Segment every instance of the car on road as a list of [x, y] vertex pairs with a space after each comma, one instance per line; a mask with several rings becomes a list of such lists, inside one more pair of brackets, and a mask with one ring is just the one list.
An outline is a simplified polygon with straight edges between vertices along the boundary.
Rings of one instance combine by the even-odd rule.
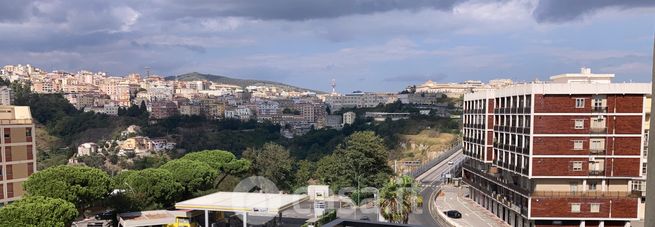
[[371, 220], [370, 219], [369, 217], [365, 216], [363, 217], [361, 217], [360, 220], [367, 221]]
[[450, 165], [454, 165], [454, 162], [452, 161], [450, 161], [446, 164]]
[[450, 211], [445, 211], [444, 214], [449, 217], [451, 218], [458, 219], [462, 217], [462, 215], [459, 211], [455, 210], [448, 210]]

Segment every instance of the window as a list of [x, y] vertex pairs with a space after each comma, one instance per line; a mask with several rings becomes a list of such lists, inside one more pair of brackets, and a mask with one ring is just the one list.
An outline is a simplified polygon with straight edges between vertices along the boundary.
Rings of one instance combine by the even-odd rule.
[[573, 140], [573, 150], [582, 150], [583, 148], [583, 140]]
[[570, 185], [570, 191], [574, 193], [578, 191], [578, 183], [576, 182], [571, 182]]
[[575, 121], [574, 128], [577, 129], [584, 129], [584, 120], [580, 119], [576, 119]]
[[591, 191], [596, 191], [597, 189], [597, 182], [588, 182], [588, 190]]
[[27, 128], [26, 131], [26, 135], [27, 137], [31, 137], [32, 136], [32, 132], [31, 128]]
[[581, 204], [579, 203], [572, 203], [571, 206], [571, 212], [574, 213], [579, 213], [581, 209], [579, 208], [581, 208]]
[[643, 191], [645, 186], [645, 181], [635, 180], [637, 181], [632, 181], [632, 190], [635, 191]]
[[600, 211], [600, 204], [598, 203], [591, 203], [590, 206], [590, 212], [593, 213], [599, 213]]
[[572, 164], [572, 170], [575, 171], [582, 171], [582, 161], [573, 161]]
[[603, 139], [590, 139], [590, 149], [594, 151], [600, 151], [604, 150], [605, 144], [605, 140]]
[[642, 163], [642, 175], [645, 176], [647, 175], [647, 163]]
[[575, 101], [575, 107], [578, 108], [584, 108], [585, 102], [584, 98], [576, 98]]

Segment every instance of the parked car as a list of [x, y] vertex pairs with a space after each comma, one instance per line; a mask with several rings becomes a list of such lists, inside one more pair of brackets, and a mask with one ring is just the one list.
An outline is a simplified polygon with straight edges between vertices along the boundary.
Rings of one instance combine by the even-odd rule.
[[360, 218], [360, 220], [367, 221], [371, 220], [370, 219], [369, 217], [365, 216], [364, 216]]
[[446, 164], [450, 165], [454, 165], [454, 162], [452, 161], [450, 161]]
[[98, 220], [111, 220], [115, 218], [116, 214], [117, 213], [113, 210], [109, 210], [102, 212], [95, 215], [95, 219]]
[[449, 217], [451, 218], [458, 219], [462, 217], [462, 215], [459, 211], [455, 210], [448, 210], [450, 211], [445, 211], [444, 214], [445, 214]]

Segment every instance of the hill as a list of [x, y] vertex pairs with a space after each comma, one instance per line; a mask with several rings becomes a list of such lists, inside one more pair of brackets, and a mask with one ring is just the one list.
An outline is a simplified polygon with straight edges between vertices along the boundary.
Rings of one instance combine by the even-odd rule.
[[263, 80], [244, 79], [240, 79], [223, 76], [219, 75], [206, 74], [195, 72], [179, 75], [176, 77], [174, 76], [166, 77], [167, 80], [173, 80], [177, 79], [183, 81], [202, 80], [206, 80], [218, 83], [236, 85], [244, 88], [248, 86], [257, 85], [262, 85], [273, 86], [282, 88], [286, 90], [301, 91], [310, 91], [318, 93], [325, 93], [325, 92], [309, 89], [303, 88], [282, 83], [278, 82]]

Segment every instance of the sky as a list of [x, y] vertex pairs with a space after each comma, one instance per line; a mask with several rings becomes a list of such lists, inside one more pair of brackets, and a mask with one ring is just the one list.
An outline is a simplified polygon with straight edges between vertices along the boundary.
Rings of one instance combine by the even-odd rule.
[[507, 78], [519, 81], [546, 80], [549, 76], [569, 72], [578, 72], [580, 67], [590, 67], [592, 72], [616, 74], [615, 81], [650, 82], [652, 49], [655, 32], [655, 0], [520, 0], [502, 1], [480, 0], [183, 0], [3, 0], [0, 4], [0, 64], [31, 64], [46, 70], [62, 70], [72, 72], [82, 70], [101, 71], [120, 76], [130, 73], [145, 73], [145, 66], [154, 74], [169, 76], [192, 72], [210, 73], [238, 78], [271, 80], [329, 92], [331, 80], [335, 78], [338, 92], [346, 93], [354, 90], [373, 91], [399, 91], [410, 85], [423, 83], [427, 80], [450, 82]]

